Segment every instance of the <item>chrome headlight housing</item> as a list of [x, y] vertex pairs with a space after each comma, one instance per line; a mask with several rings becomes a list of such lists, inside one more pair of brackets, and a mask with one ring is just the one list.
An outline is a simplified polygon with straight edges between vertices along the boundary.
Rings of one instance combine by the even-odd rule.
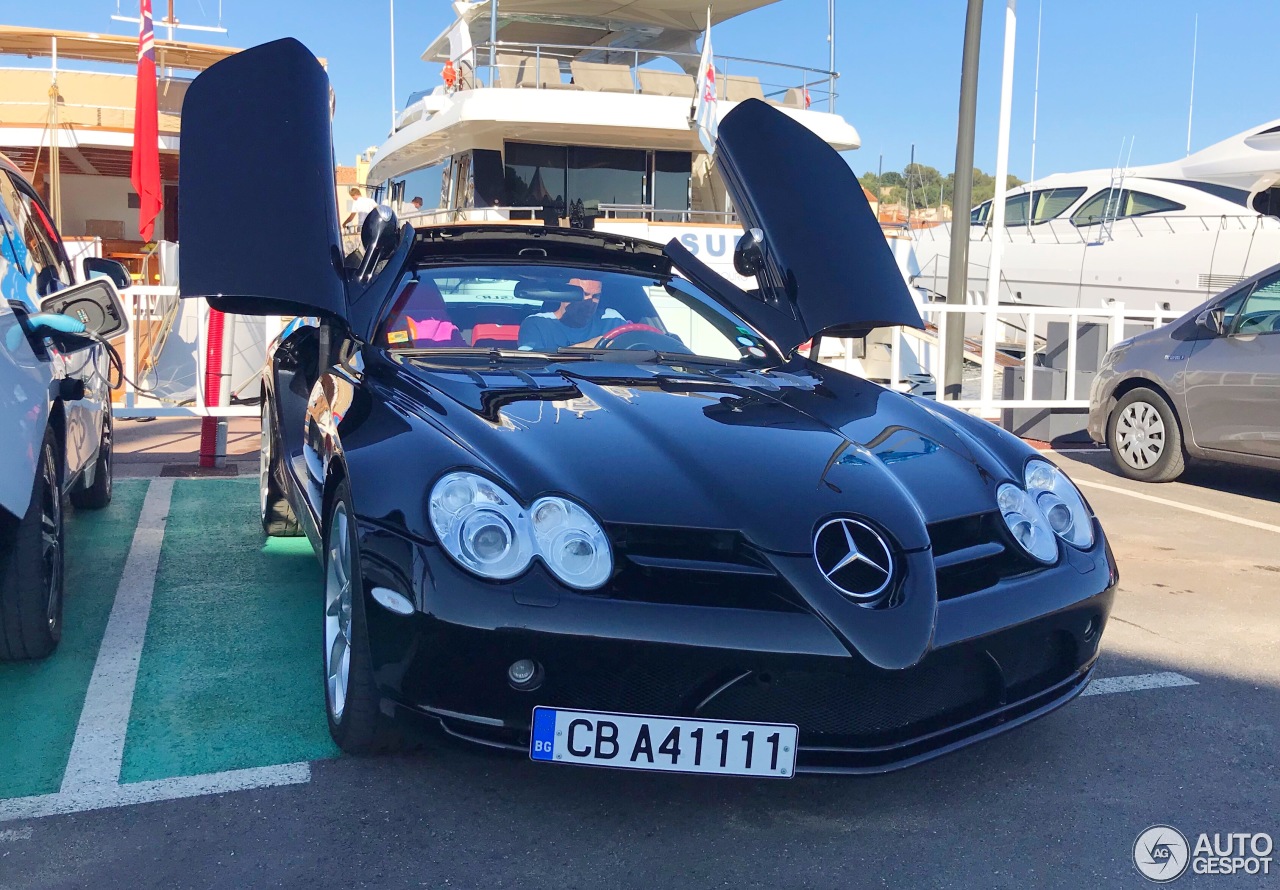
[[584, 590], [601, 587], [613, 572], [611, 547], [600, 525], [583, 507], [565, 498], [541, 497], [527, 512], [513, 496], [484, 476], [460, 470], [439, 478], [427, 499], [430, 522], [446, 552], [464, 568], [486, 579], [505, 580], [524, 572], [536, 554], [560, 581], [571, 587]]
[[1031, 556], [1042, 563], [1051, 564], [1057, 560], [1058, 552], [1056, 537], [1047, 520], [1033, 498], [1025, 491], [1013, 483], [1003, 483], [997, 490], [997, 504], [1003, 519], [1018, 544]]
[[495, 579], [510, 579], [525, 570], [533, 556], [533, 545], [525, 512], [514, 497], [486, 478], [468, 472], [453, 472], [442, 477], [434, 486], [429, 497], [429, 518], [438, 537], [447, 552], [463, 567], [483, 577]]
[[559, 497], [544, 497], [533, 503], [530, 512], [538, 553], [554, 574], [566, 585], [579, 589], [591, 589], [601, 586], [609, 577], [613, 566], [610, 546], [607, 538], [595, 519], [576, 503]]
[[1092, 519], [1083, 499], [1074, 485], [1058, 467], [1044, 460], [1032, 460], [1027, 463], [1024, 474], [1026, 492], [1033, 498], [1054, 533], [1068, 543], [1078, 548], [1087, 549], [1093, 545], [1094, 536]]

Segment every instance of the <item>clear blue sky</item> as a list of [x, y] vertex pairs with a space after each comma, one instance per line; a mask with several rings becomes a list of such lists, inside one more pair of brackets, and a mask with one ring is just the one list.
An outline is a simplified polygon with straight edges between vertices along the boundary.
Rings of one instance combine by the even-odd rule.
[[[1036, 174], [1114, 165], [1123, 138], [1134, 137], [1133, 164], [1173, 160], [1185, 153], [1194, 15], [1200, 14], [1192, 150], [1280, 116], [1272, 44], [1280, 29], [1280, 4], [1274, 0], [1044, 0]], [[875, 170], [882, 153], [885, 170], [902, 169], [915, 142], [917, 160], [948, 172], [953, 168], [965, 2], [961, 0], [836, 1], [836, 42], [840, 97], [837, 109], [860, 130], [864, 148], [847, 156], [856, 171]], [[339, 162], [350, 164], [357, 152], [386, 138], [391, 106], [387, 0], [222, 0], [227, 36], [186, 32], [187, 39], [247, 46], [284, 36], [296, 36], [327, 61], [338, 98], [335, 139]], [[713, 40], [717, 53], [826, 66], [827, 0], [781, 0], [772, 6], [716, 27]], [[420, 62], [419, 53], [453, 18], [448, 0], [396, 0], [396, 87], [401, 103], [411, 91], [439, 84], [439, 66]], [[990, 173], [994, 168], [1005, 1], [985, 0], [975, 163]], [[1010, 170], [1024, 179], [1029, 175], [1038, 0], [1020, 0]], [[47, 0], [42, 3], [9, 3], [1, 18], [10, 24], [129, 33], [132, 26], [110, 22], [116, 0]], [[175, 0], [180, 20], [213, 24], [219, 0]], [[122, 8], [136, 13], [136, 0], [120, 0]], [[154, 0], [159, 18], [167, 0]]]

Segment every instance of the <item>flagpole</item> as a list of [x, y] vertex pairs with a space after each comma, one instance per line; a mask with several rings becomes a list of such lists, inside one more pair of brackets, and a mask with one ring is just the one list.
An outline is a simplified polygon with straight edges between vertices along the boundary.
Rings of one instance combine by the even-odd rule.
[[1191, 71], [1191, 83], [1188, 114], [1188, 122], [1186, 152], [1188, 156], [1190, 155], [1192, 128], [1192, 117], [1194, 101], [1195, 70], [1198, 45], [1198, 12], [1195, 17], [1195, 21], [1193, 33], [1193, 53]]
[[389, 0], [390, 20], [390, 73], [391, 95], [391, 125], [394, 132], [397, 115], [396, 90], [395, 83], [395, 42], [394, 19], [394, 0]]
[[828, 21], [829, 29], [828, 33], [829, 53], [829, 111], [835, 113], [835, 51], [834, 34], [835, 12], [835, 0], [828, 0]]

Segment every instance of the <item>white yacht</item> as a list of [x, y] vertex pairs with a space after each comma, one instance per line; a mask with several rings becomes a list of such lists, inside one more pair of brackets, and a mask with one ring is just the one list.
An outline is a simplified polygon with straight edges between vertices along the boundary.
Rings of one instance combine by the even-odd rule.
[[[1254, 128], [1175, 162], [1116, 170], [1098, 170], [1050, 175], [1011, 191], [1007, 200], [999, 302], [1012, 304], [1092, 308], [1120, 300], [1127, 308], [1186, 311], [1218, 292], [1280, 261], [1280, 123], [1279, 119]], [[951, 226], [946, 225], [914, 232], [921, 271], [916, 282], [941, 298], [946, 295]], [[990, 201], [973, 208], [968, 289], [970, 302], [985, 303], [991, 242]]]
[[[589, 4], [570, 0], [458, 0], [456, 21], [424, 50], [422, 60], [440, 65], [442, 83], [411, 96], [388, 138], [372, 157], [368, 180], [382, 201], [417, 226], [483, 221], [592, 228], [661, 243], [675, 239], [731, 280], [745, 282], [733, 271], [732, 256], [742, 228], [712, 162], [691, 124], [700, 41], [707, 23], [706, 0], [603, 0]], [[719, 116], [751, 97], [775, 104], [839, 151], [860, 146], [858, 130], [834, 111], [836, 73], [802, 64], [745, 59], [715, 54]], [[721, 0], [712, 6], [713, 25], [771, 4], [774, 0]], [[845, 357], [851, 362], [888, 361], [886, 347], [862, 344]]]

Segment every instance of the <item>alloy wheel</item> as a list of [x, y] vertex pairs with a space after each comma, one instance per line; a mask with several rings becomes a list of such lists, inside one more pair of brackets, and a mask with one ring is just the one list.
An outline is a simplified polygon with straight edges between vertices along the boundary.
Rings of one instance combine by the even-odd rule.
[[1144, 470], [1154, 465], [1164, 453], [1167, 440], [1164, 421], [1155, 407], [1147, 402], [1136, 401], [1124, 408], [1117, 421], [1115, 433], [1117, 440], [1119, 454], [1133, 469]]
[[345, 504], [338, 502], [330, 523], [327, 546], [325, 597], [325, 667], [329, 709], [335, 723], [340, 722], [345, 709], [350, 673], [353, 592], [352, 587], [352, 553], [348, 515]]

